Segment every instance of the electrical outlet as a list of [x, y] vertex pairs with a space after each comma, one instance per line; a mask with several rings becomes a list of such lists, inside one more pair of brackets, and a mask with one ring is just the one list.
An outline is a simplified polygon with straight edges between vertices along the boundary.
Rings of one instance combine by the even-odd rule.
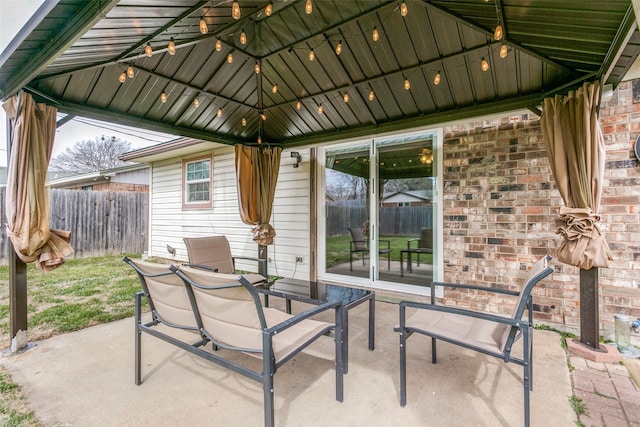
[[296, 259], [296, 263], [303, 263], [303, 258], [304, 257], [296, 256], [295, 261]]

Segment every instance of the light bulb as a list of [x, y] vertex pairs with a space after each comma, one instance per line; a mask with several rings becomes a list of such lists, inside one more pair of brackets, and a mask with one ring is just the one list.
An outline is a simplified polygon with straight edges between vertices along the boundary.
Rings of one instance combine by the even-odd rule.
[[400, 6], [400, 12], [402, 17], [404, 17], [407, 15], [408, 11], [408, 9], [406, 3], [403, 1]]
[[175, 55], [176, 51], [176, 47], [173, 38], [171, 38], [168, 44], [167, 51], [169, 54], [170, 55]]
[[346, 104], [347, 103], [349, 102], [349, 97], [348, 93], [345, 92], [343, 96], [343, 100]]
[[146, 56], [149, 57], [151, 57], [153, 53], [153, 50], [150, 44], [148, 42], [147, 44], [144, 51]]
[[266, 121], [267, 118], [265, 114], [264, 113], [260, 113], [260, 118], [264, 121]]
[[317, 110], [319, 114], [323, 114], [323, 108], [321, 104], [319, 105], [318, 106]]
[[305, 10], [306, 14], [311, 14], [313, 10], [312, 0], [306, 0], [305, 6]]
[[438, 71], [435, 76], [433, 81], [434, 85], [439, 85], [441, 81], [441, 75], [440, 71]]
[[278, 88], [277, 84], [274, 84], [273, 88], [272, 86], [272, 93], [275, 94], [277, 93], [278, 89]]
[[503, 37], [503, 29], [501, 25], [499, 25], [495, 28], [494, 35], [494, 39], [497, 40], [501, 40]]
[[119, 76], [118, 80], [119, 80], [120, 83], [124, 83], [125, 82], [127, 77], [125, 72], [122, 72]]
[[247, 124], [246, 118], [243, 117], [241, 123], [244, 128]]
[[242, 29], [239, 40], [242, 45], [245, 45], [247, 42], [247, 38], [246, 33]]
[[222, 48], [222, 44], [220, 39], [217, 39], [215, 45], [215, 50], [219, 52]]
[[369, 101], [373, 101], [375, 99], [375, 95], [373, 91], [374, 90], [371, 90], [368, 96]]
[[260, 74], [261, 71], [260, 66], [260, 65], [257, 61], [254, 67], [254, 70], [256, 74]]
[[411, 86], [410, 81], [407, 79], [405, 79], [404, 82], [404, 89], [406, 90], [410, 90]]
[[234, 1], [232, 5], [232, 17], [237, 20], [240, 19], [241, 15], [241, 13], [239, 5], [237, 1]]
[[342, 41], [340, 41], [337, 45], [335, 49], [335, 51], [336, 55], [340, 55], [342, 52]]
[[295, 106], [297, 110], [300, 110], [302, 105], [301, 101], [297, 101], [296, 104], [296, 106]]
[[485, 72], [489, 70], [489, 64], [487, 60], [483, 57], [482, 59], [481, 66], [482, 71]]
[[223, 112], [222, 109], [223, 108], [219, 108], [217, 111], [216, 115], [217, 117], [221, 117]]
[[500, 49], [499, 56], [504, 59], [505, 58], [508, 56], [508, 48], [506, 44], [503, 44]]
[[311, 62], [312, 61], [315, 59], [315, 54], [313, 49], [311, 49], [309, 53], [308, 58]]
[[128, 66], [126, 71], [127, 77], [131, 78], [130, 79], [134, 78], [135, 74], [134, 68], [132, 66]]
[[260, 135], [259, 135], [257, 139], [257, 143], [260, 144], [262, 144], [262, 139]]
[[205, 20], [204, 21], [204, 17], [201, 17], [199, 23], [199, 29], [200, 31], [203, 35], [208, 33], [208, 26]]
[[200, 103], [199, 99], [196, 97], [195, 99], [194, 97], [193, 104], [196, 109], [197, 108], [199, 107]]
[[273, 11], [273, 5], [272, 1], [270, 1], [265, 8], [265, 15], [270, 17]]
[[232, 53], [229, 53], [227, 57], [227, 61], [230, 65], [233, 61], [233, 57]]
[[376, 42], [379, 40], [379, 33], [377, 29], [377, 27], [374, 27], [372, 34], [372, 39], [375, 43]]
[[160, 100], [162, 103], [166, 103], [167, 99], [167, 96], [165, 92], [162, 92], [160, 96]]

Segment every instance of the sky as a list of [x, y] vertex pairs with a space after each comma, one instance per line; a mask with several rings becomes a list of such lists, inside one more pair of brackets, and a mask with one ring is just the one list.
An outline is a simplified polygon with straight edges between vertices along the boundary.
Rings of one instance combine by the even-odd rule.
[[[125, 127], [117, 124], [106, 123], [84, 118], [77, 117], [58, 128], [54, 142], [52, 157], [56, 156], [73, 146], [77, 142], [85, 140], [93, 140], [104, 135], [108, 137], [112, 136], [130, 142], [132, 149], [138, 149], [170, 140], [176, 138], [175, 136]], [[43, 2], [43, 0], [0, 0], [0, 52], [3, 51], [24, 25]], [[7, 166], [7, 144], [6, 117], [4, 110], [0, 107], [0, 166]]]

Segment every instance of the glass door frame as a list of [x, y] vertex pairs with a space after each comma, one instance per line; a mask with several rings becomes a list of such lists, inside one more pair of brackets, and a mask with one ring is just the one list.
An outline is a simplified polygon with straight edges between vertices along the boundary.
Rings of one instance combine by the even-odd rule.
[[[395, 282], [383, 281], [374, 277], [373, 270], [377, 273], [381, 261], [376, 257], [369, 257], [370, 266], [368, 278], [357, 277], [326, 272], [326, 225], [327, 211], [325, 185], [326, 187], [326, 151], [333, 148], [347, 147], [351, 144], [361, 144], [368, 143], [370, 147], [369, 157], [370, 171], [369, 196], [371, 200], [368, 207], [370, 224], [377, 224], [379, 198], [377, 166], [376, 162], [377, 156], [376, 141], [397, 137], [408, 137], [424, 135], [433, 135], [434, 175], [436, 179], [433, 219], [435, 228], [438, 232], [434, 233], [433, 264], [433, 281], [443, 281], [443, 202], [442, 197], [443, 191], [443, 129], [426, 128], [404, 132], [397, 132], [336, 142], [318, 147], [317, 162], [317, 207], [320, 214], [317, 218], [317, 279], [323, 281], [369, 287], [377, 289], [422, 295], [430, 295], [430, 287], [412, 285]], [[369, 241], [371, 253], [377, 253], [378, 230], [374, 233], [370, 233]], [[441, 297], [442, 291], [441, 287], [436, 287], [436, 295]]]

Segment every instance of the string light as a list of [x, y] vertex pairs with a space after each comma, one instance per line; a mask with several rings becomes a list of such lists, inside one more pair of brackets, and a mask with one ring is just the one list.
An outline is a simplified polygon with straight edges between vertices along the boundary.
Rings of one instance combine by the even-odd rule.
[[198, 98], [197, 97], [193, 99], [193, 104], [195, 108], [198, 108], [200, 106], [200, 102]]
[[246, 127], [247, 123], [246, 118], [243, 117], [241, 123], [243, 127]]
[[377, 29], [377, 27], [374, 27], [372, 34], [372, 39], [374, 42], [378, 42], [379, 40], [379, 33]]
[[215, 49], [217, 52], [221, 51], [222, 47], [222, 43], [220, 39], [217, 39], [215, 45]]
[[262, 144], [262, 139], [260, 135], [259, 135], [257, 139], [257, 142], [259, 145]]
[[296, 104], [295, 108], [298, 110], [300, 110], [302, 105], [301, 101], [297, 101]]
[[482, 71], [485, 72], [489, 70], [489, 64], [487, 60], [483, 57], [482, 59], [481, 66]]
[[508, 56], [508, 48], [506, 44], [502, 44], [499, 54], [500, 58], [504, 59], [505, 58]]
[[205, 20], [204, 21], [204, 17], [201, 17], [199, 23], [199, 29], [202, 35], [209, 33], [208, 32], [208, 26]]
[[441, 73], [439, 70], [434, 77], [433, 83], [435, 84], [433, 85], [439, 85], [441, 81]]
[[128, 78], [133, 79], [135, 75], [135, 72], [133, 67], [132, 66], [128, 66], [126, 72]]
[[313, 61], [315, 58], [315, 54], [313, 49], [311, 49], [308, 56], [309, 61]]
[[227, 61], [230, 65], [233, 61], [233, 57], [232, 53], [229, 53], [227, 56]]
[[239, 5], [237, 1], [234, 1], [232, 5], [232, 17], [237, 20], [241, 18], [241, 11]]
[[312, 14], [313, 8], [312, 1], [310, 0], [306, 0], [305, 7], [305, 11], [308, 15]]
[[273, 3], [274, 2], [270, 1], [269, 2], [265, 8], [265, 14], [267, 17], [271, 16], [271, 15], [273, 11]]
[[497, 41], [502, 39], [503, 37], [503, 29], [501, 25], [497, 25], [494, 32], [494, 39], [497, 40]]
[[275, 94], [277, 93], [278, 89], [278, 88], [277, 84], [274, 84], [272, 88], [272, 93]]
[[217, 111], [216, 115], [218, 118], [222, 116], [223, 111], [222, 108], [219, 108]]
[[349, 101], [349, 96], [347, 92], [345, 92], [343, 96], [343, 101], [346, 103], [350, 102]]
[[323, 108], [321, 104], [319, 104], [317, 109], [318, 113], [318, 114], [322, 115], [323, 113]]
[[175, 43], [173, 38], [171, 38], [168, 44], [167, 51], [169, 54], [170, 55], [174, 56], [176, 52], [176, 48]]
[[160, 96], [160, 100], [162, 103], [166, 103], [167, 99], [167, 96], [165, 92], [162, 92]]
[[150, 44], [151, 43], [147, 43], [147, 44], [144, 51], [145, 51], [145, 55], [148, 57], [151, 57], [153, 53], [153, 50]]
[[242, 45], [246, 45], [247, 41], [247, 37], [245, 32], [246, 31], [242, 30], [239, 40]]
[[260, 74], [261, 70], [259, 62], [256, 62], [255, 67], [254, 65], [254, 70], [256, 74]]
[[373, 90], [371, 90], [368, 96], [369, 101], [373, 101], [375, 99], [375, 95]]
[[408, 9], [406, 3], [403, 1], [400, 6], [400, 12], [402, 17], [406, 17], [406, 16], [408, 13]]
[[340, 41], [337, 45], [335, 49], [335, 51], [336, 55], [340, 55], [342, 52], [342, 40], [340, 40]]
[[120, 83], [124, 83], [125, 82], [127, 77], [125, 72], [122, 72], [119, 76], [118, 80], [119, 80]]
[[405, 78], [404, 83], [404, 89], [408, 91], [409, 89], [410, 91], [411, 85], [409, 80]]
[[262, 111], [260, 114], [260, 118], [264, 121], [266, 121], [267, 117], [266, 116]]

